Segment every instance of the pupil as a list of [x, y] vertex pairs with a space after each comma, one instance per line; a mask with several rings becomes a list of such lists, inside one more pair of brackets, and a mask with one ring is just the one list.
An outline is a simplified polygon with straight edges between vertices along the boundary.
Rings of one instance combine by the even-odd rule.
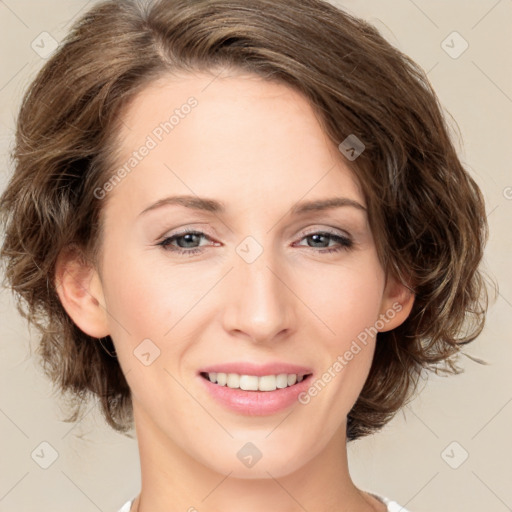
[[325, 238], [325, 235], [319, 234], [315, 234], [310, 236], [310, 238], [312, 238], [314, 243], [320, 243], [321, 245], [322, 241], [317, 239], [321, 238]]
[[[196, 234], [190, 233], [179, 237], [183, 240], [185, 240], [185, 245], [185, 247], [189, 247], [186, 244], [193, 243], [194, 243], [194, 239], [190, 240], [191, 237], [195, 237], [199, 236]], [[182, 245], [180, 244], [179, 244], [180, 246]]]

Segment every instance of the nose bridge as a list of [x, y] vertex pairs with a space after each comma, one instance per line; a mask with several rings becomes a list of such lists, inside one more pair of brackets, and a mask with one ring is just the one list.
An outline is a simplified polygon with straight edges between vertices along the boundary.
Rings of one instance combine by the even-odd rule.
[[270, 339], [291, 326], [293, 306], [293, 295], [285, 284], [287, 282], [285, 266], [270, 246], [264, 247], [251, 237], [247, 237], [236, 249], [237, 254], [233, 271], [230, 273], [232, 281], [229, 322], [228, 328], [243, 332], [253, 339], [262, 341]]

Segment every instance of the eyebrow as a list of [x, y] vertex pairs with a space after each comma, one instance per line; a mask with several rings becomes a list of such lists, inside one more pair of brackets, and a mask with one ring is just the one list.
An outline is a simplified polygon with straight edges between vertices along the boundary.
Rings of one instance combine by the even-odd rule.
[[[163, 206], [173, 205], [177, 205], [192, 209], [210, 212], [211, 213], [222, 214], [226, 212], [226, 205], [221, 201], [189, 195], [183, 195], [179, 196], [172, 196], [161, 199], [144, 209], [139, 215], [140, 216], [148, 212]], [[314, 211], [322, 211], [335, 208], [349, 206], [365, 211], [367, 209], [358, 202], [352, 199], [344, 197], [335, 197], [331, 198], [299, 202], [291, 208], [291, 215], [298, 215]]]

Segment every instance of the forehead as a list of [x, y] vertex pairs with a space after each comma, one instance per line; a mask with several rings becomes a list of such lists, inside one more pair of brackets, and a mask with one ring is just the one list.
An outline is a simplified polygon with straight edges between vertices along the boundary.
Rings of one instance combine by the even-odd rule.
[[257, 197], [272, 202], [290, 197], [296, 201], [307, 195], [307, 199], [333, 197], [335, 189], [364, 203], [358, 182], [335, 145], [322, 129], [313, 107], [302, 94], [284, 84], [265, 80], [255, 75], [242, 74], [223, 76], [208, 74], [165, 76], [147, 86], [122, 113], [122, 127], [119, 135], [120, 155], [117, 161], [118, 168], [130, 162], [129, 174], [113, 194], [126, 193], [137, 203], [158, 200], [165, 192], [218, 198], [229, 206], [238, 199], [242, 206]]
[[[268, 133], [274, 124], [279, 129], [286, 128], [286, 133], [291, 137], [297, 136], [303, 124], [307, 124], [312, 143], [320, 136], [326, 137], [320, 127], [313, 108], [306, 97], [296, 90], [281, 82], [265, 80], [255, 74], [229, 73], [220, 71], [220, 75], [205, 73], [166, 75], [150, 83], [134, 97], [130, 104], [120, 115], [122, 119], [120, 138], [123, 146], [130, 149], [140, 143], [140, 135], [150, 134], [160, 142], [165, 138], [171, 143], [180, 132], [193, 131], [198, 136], [216, 134], [216, 140], [223, 135], [229, 136], [235, 133], [235, 129], [244, 128], [243, 132], [238, 132], [237, 143], [241, 144], [244, 140], [244, 136], [250, 135], [250, 139], [256, 139], [254, 128], [258, 128], [265, 123]], [[297, 125], [297, 118], [302, 118], [303, 123]], [[172, 131], [174, 137], [165, 137]]]

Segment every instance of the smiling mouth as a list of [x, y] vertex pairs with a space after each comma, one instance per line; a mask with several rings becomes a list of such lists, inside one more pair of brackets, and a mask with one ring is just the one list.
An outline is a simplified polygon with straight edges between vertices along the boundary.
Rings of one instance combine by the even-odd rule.
[[312, 374], [284, 374], [260, 376], [248, 375], [244, 375], [233, 373], [213, 373], [200, 372], [201, 377], [216, 385], [247, 391], [265, 391], [267, 392], [292, 387], [311, 377]]

